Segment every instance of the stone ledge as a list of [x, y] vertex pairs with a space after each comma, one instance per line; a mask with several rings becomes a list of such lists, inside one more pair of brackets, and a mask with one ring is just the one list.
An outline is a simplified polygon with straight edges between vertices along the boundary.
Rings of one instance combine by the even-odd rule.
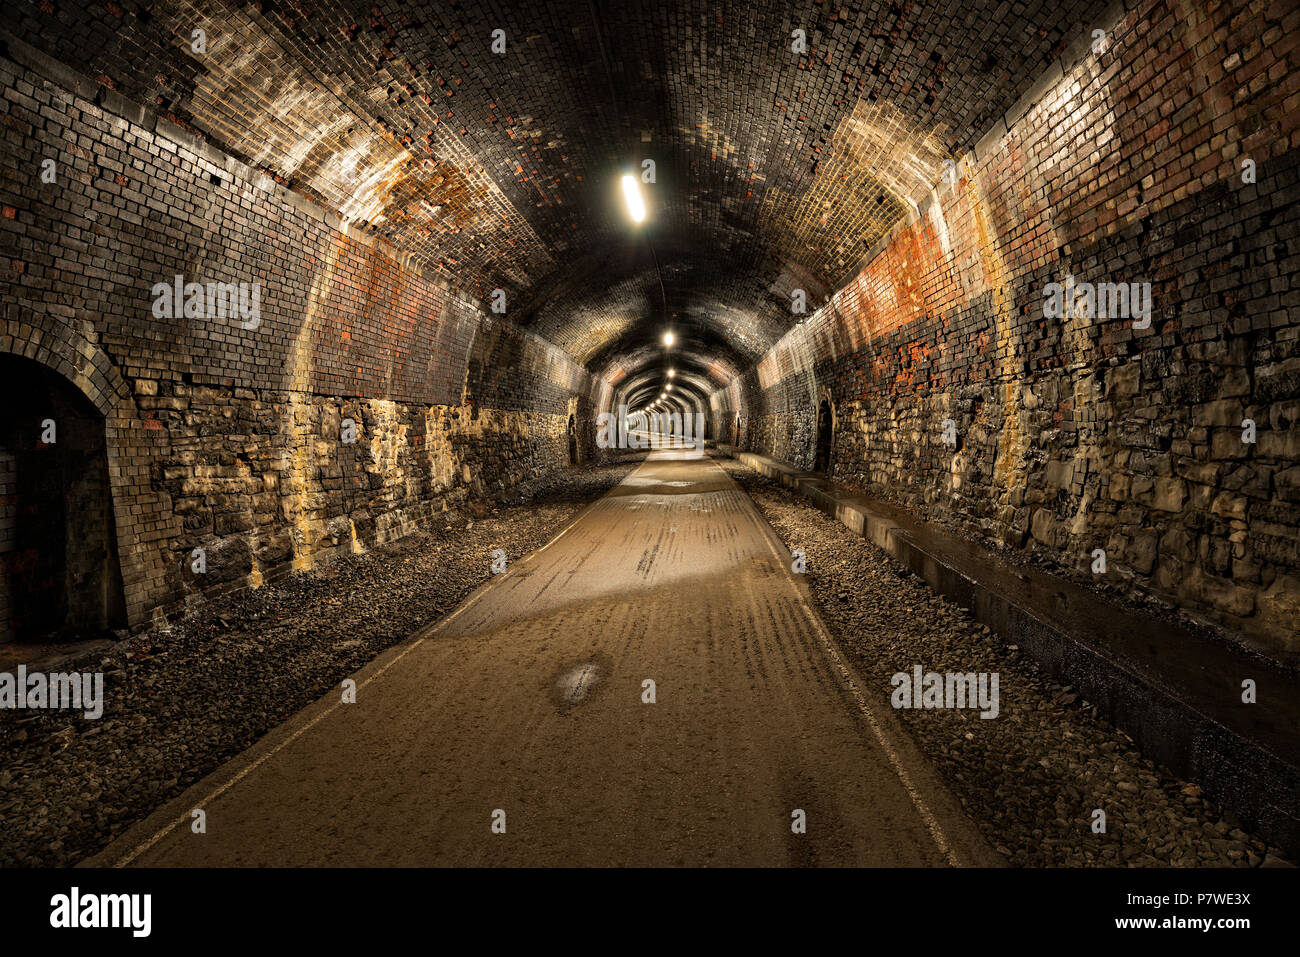
[[[969, 609], [975, 619], [1031, 654], [1055, 679], [1072, 685], [1112, 723], [1126, 732], [1148, 757], [1202, 786], [1205, 794], [1290, 855], [1300, 855], [1300, 673], [1290, 667], [1120, 605], [1063, 577], [1010, 563], [990, 549], [951, 534], [900, 509], [767, 457], [719, 445], [717, 450], [786, 485], [916, 573], [944, 597]], [[1242, 678], [1255, 679], [1259, 703], [1246, 706], [1239, 701]]]

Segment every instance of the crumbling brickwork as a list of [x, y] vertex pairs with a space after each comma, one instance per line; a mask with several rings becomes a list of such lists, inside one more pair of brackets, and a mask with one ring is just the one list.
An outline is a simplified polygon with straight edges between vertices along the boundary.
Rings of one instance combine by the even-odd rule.
[[[559, 349], [398, 257], [387, 243], [349, 229], [341, 220], [191, 135], [119, 99], [100, 106], [88, 81], [54, 65], [52, 77], [31, 66], [0, 59], [4, 150], [0, 239], [5, 264], [0, 299], [6, 322], [0, 350], [37, 359], [79, 389], [102, 416], [128, 619], [136, 625], [199, 590], [252, 586], [292, 568], [308, 568], [340, 549], [357, 549], [407, 533], [436, 512], [469, 496], [490, 496], [570, 462], [566, 422], [575, 401], [589, 410], [603, 392], [587, 372]], [[159, 315], [159, 284], [170, 287], [179, 275], [184, 282], [241, 284], [259, 289], [257, 315]], [[41, 179], [45, 159], [54, 159], [52, 182]], [[194, 573], [196, 548], [204, 550], [203, 574]]]
[[[1087, 33], [1010, 112], [825, 307], [786, 335], [759, 363], [754, 449], [811, 468], [818, 388], [830, 388], [838, 416], [831, 472], [835, 477], [1012, 548], [1024, 549], [1100, 583], [1162, 597], [1271, 651], [1300, 651], [1300, 357], [1297, 224], [1300, 219], [1300, 111], [1295, 84], [1299, 19], [1295, 6], [1274, 3], [1242, 16], [1229, 5], [1193, 6], [1143, 2], [1108, 29], [1099, 53]], [[1150, 282], [1152, 307], [1149, 326], [1129, 316], [1044, 316], [1045, 289], [1069, 276], [1080, 282]], [[1093, 577], [1094, 549], [1105, 549], [1108, 571]], [[944, 443], [945, 419], [953, 424], [953, 443]]]
[[[674, 367], [679, 405], [708, 409], [710, 434], [809, 467], [817, 463], [818, 407], [826, 401], [835, 422], [830, 474], [1087, 575], [1096, 548], [1108, 555], [1107, 584], [1169, 598], [1268, 647], [1293, 647], [1296, 588], [1294, 238], [1296, 88], [1293, 3], [1238, 9], [1135, 0], [1128, 12], [1102, 0], [1009, 6], [996, 2], [730, 4], [693, 0], [652, 9], [547, 0], [523, 10], [423, 3], [303, 7], [191, 0], [165, 5], [74, 1], [22, 5], [3, 31], [0, 348], [37, 359], [76, 385], [103, 416], [129, 618], [136, 623], [200, 586], [186, 570], [197, 534], [220, 559], [206, 574], [238, 586], [398, 532], [460, 494], [495, 494], [547, 469], [593, 458], [596, 414], [653, 400]], [[1043, 315], [1043, 288], [1067, 280], [1151, 284], [1151, 318]], [[256, 320], [159, 307], [155, 288], [192, 282], [260, 292]], [[646, 221], [634, 227], [617, 206], [619, 175], [651, 162]]]
[[[218, 143], [253, 167], [422, 261], [430, 272], [484, 297], [497, 287], [508, 292], [512, 319], [563, 349], [598, 375], [607, 365], [636, 373], [629, 356], [672, 323], [683, 348], [746, 370], [769, 349], [791, 323], [791, 295], [802, 290], [812, 310], [856, 271], [868, 249], [908, 210], [911, 191], [925, 188], [942, 156], [965, 146], [1053, 61], [1068, 36], [1096, 19], [1111, 0], [1069, 0], [1011, 6], [998, 0], [736, 3], [690, 0], [648, 6], [545, 0], [519, 6], [419, 1], [316, 4], [62, 0], [19, 4], [6, 29], [63, 63], [77, 65], [97, 86], [92, 101], [142, 103], [174, 125]], [[645, 185], [648, 221], [635, 231], [613, 205], [620, 173], [656, 163], [654, 181]], [[194, 30], [203, 30], [205, 49], [194, 50]], [[652, 239], [655, 257], [636, 234]]]

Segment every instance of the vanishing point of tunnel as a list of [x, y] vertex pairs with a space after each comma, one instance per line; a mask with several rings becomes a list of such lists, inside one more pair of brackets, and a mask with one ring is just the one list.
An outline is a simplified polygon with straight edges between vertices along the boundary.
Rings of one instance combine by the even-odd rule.
[[916, 868], [1289, 868], [1300, 850], [1300, 12], [1294, 1], [542, 0], [532, 3], [240, 0], [17, 0], [0, 32], [0, 865], [22, 867], [841, 866]]

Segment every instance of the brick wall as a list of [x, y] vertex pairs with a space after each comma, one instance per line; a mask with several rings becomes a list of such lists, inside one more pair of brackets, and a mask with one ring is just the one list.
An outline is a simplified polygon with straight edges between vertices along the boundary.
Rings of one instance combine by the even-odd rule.
[[[747, 448], [752, 446], [746, 438], [750, 421], [751, 399], [757, 381], [751, 372], [745, 376], [736, 376], [726, 387], [711, 394], [708, 399], [709, 434], [719, 443]], [[769, 413], [765, 421], [773, 418]]]
[[[828, 389], [838, 416], [832, 470], [837, 478], [1003, 545], [1027, 551], [1105, 587], [1176, 600], [1184, 609], [1272, 652], [1300, 650], [1300, 293], [1297, 221], [1300, 217], [1300, 71], [1297, 66], [1300, 9], [1282, 2], [1242, 7], [1146, 1], [1121, 16], [1097, 54], [1085, 34], [965, 158], [954, 183], [943, 181], [911, 217], [876, 247], [866, 266], [809, 319], [793, 329], [757, 364], [752, 447], [807, 468], [812, 464], [819, 390]], [[1150, 282], [1153, 307], [1149, 329], [1126, 318], [1044, 318], [1044, 287], [1068, 276], [1087, 282]], [[1090, 572], [1096, 547], [1107, 552], [1107, 574]], [[1256, 423], [1257, 442], [1242, 442], [1242, 419]], [[944, 419], [956, 425], [956, 447], [942, 442]], [[1256, 182], [1243, 182], [1244, 159], [1255, 163]]]
[[[435, 511], [471, 495], [492, 495], [569, 462], [568, 416], [599, 401], [602, 386], [563, 351], [496, 314], [472, 294], [430, 277], [388, 246], [197, 138], [28, 50], [22, 63], [0, 58], [0, 311], [0, 351], [34, 358], [79, 389], [102, 417], [128, 617], [135, 625], [200, 589], [240, 587], [408, 532]], [[155, 285], [178, 275], [187, 282], [259, 284], [259, 317], [157, 316]], [[190, 571], [195, 547], [207, 553], [207, 572], [199, 577]], [[42, 162], [54, 159], [55, 182], [41, 182]], [[354, 422], [355, 442], [343, 442], [343, 422]]]

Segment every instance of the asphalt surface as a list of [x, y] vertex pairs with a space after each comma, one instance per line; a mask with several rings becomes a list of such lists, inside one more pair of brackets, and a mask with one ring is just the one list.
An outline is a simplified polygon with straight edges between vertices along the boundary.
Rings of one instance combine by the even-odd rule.
[[[309, 706], [88, 861], [93, 865], [177, 866], [428, 865], [844, 865], [951, 866], [994, 862], [974, 827], [893, 721], [886, 702], [865, 694], [814, 610], [789, 555], [747, 495], [712, 461], [689, 452], [659, 451], [545, 547], [527, 556], [507, 556], [508, 566], [448, 616], [377, 658], [356, 674], [356, 703], [343, 703], [341, 690]], [[195, 809], [204, 811], [206, 832], [195, 833]]]

